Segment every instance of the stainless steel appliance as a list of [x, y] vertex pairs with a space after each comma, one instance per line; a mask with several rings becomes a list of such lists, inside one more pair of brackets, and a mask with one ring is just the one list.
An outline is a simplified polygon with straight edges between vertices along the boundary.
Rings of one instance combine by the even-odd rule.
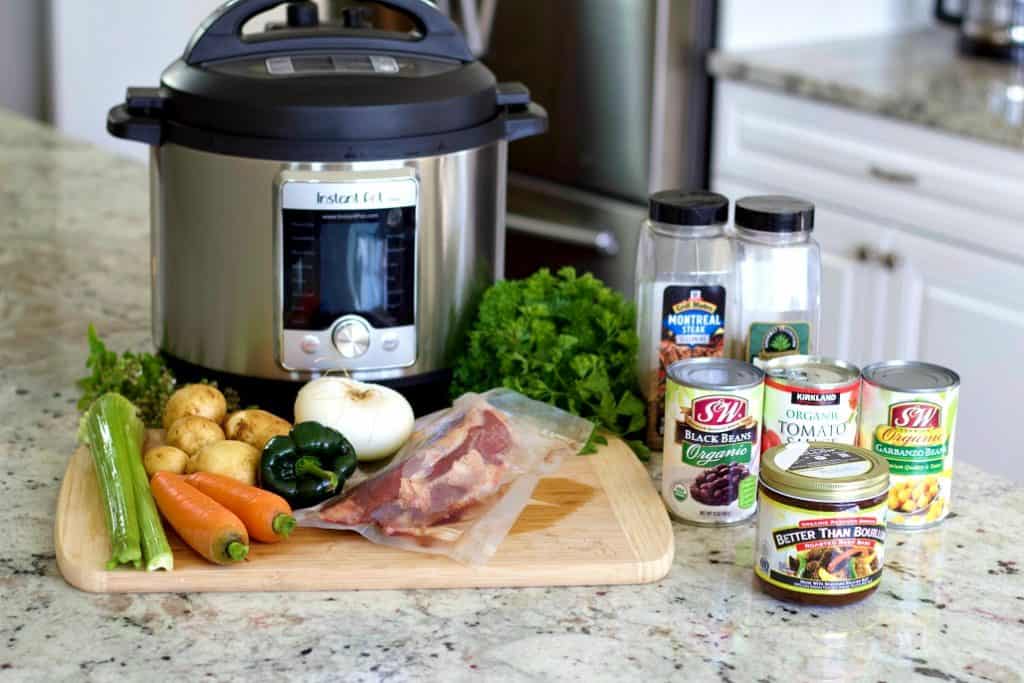
[[668, 188], [701, 188], [706, 185], [708, 156], [709, 82], [703, 62], [714, 38], [715, 2], [706, 0], [504, 0], [498, 3], [485, 62], [501, 77], [529, 82], [534, 99], [546, 107], [557, 135], [525, 141], [510, 151], [510, 177], [508, 201], [507, 276], [523, 276], [542, 266], [570, 264], [593, 272], [623, 292], [632, 292], [637, 227], [646, 213], [646, 199], [650, 192]]
[[491, 72], [474, 58], [452, 22], [424, 0], [376, 0], [379, 4], [407, 14], [417, 27], [413, 34], [374, 29], [361, 20], [347, 26], [320, 24], [314, 2], [290, 2], [287, 25], [253, 35], [241, 33], [244, 24], [283, 0], [236, 0], [223, 5], [196, 31], [183, 56], [164, 70], [159, 89], [129, 89], [126, 102], [110, 110], [107, 129], [114, 135], [150, 143], [154, 342], [175, 364], [208, 376], [225, 373], [231, 386], [246, 378], [292, 381], [327, 371], [346, 371], [356, 378], [386, 382], [412, 393], [415, 387], [443, 399], [450, 357], [476, 296], [503, 271], [507, 141], [543, 132], [547, 118], [520, 83], [497, 83]]
[[1022, 63], [1024, 59], [1024, 0], [936, 0], [936, 15], [939, 20], [959, 26], [959, 45], [962, 53], [973, 56], [979, 56]]

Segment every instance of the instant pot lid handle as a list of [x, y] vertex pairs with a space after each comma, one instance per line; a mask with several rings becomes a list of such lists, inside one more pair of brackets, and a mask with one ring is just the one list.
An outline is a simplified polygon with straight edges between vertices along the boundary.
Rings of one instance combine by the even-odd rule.
[[182, 57], [189, 66], [211, 61], [257, 54], [290, 53], [309, 50], [342, 49], [375, 50], [406, 53], [470, 62], [475, 60], [465, 40], [453, 22], [426, 0], [370, 0], [375, 3], [398, 11], [411, 17], [415, 22], [421, 37], [397, 37], [403, 34], [345, 28], [330, 26], [321, 26], [314, 30], [268, 32], [247, 36], [242, 36], [242, 27], [254, 16], [284, 3], [289, 0], [229, 0], [202, 22], [190, 40]]

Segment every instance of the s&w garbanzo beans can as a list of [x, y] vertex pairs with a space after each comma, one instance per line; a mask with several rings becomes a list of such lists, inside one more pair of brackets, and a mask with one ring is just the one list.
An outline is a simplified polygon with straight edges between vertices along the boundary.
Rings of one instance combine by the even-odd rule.
[[855, 445], [857, 436], [861, 379], [859, 367], [847, 362], [819, 356], [791, 355], [770, 360], [761, 366], [766, 375], [761, 451], [765, 452], [771, 447], [794, 442], [820, 441]]
[[863, 370], [862, 403], [858, 441], [860, 446], [886, 458], [890, 467], [892, 483], [888, 499], [888, 525], [892, 528], [910, 530], [926, 528], [939, 524], [949, 513], [954, 455], [954, 443], [960, 378], [953, 370], [927, 363], [910, 361], [889, 361], [870, 365]]
[[756, 509], [756, 499], [764, 372], [751, 364], [727, 358], [699, 358], [676, 362], [667, 369], [663, 458], [662, 495], [670, 512], [683, 521], [703, 525], [725, 525], [741, 522], [751, 517]]

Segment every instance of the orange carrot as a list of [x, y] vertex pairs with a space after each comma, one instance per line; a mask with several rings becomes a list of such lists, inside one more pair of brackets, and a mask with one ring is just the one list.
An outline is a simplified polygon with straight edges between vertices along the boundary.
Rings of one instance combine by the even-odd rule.
[[242, 520], [250, 535], [257, 540], [268, 543], [277, 542], [288, 536], [296, 525], [290, 506], [285, 499], [271, 492], [244, 483], [232, 478], [207, 472], [198, 472], [185, 476], [186, 482], [212, 498], [235, 514]]
[[248, 552], [249, 541], [245, 526], [236, 515], [202, 492], [186, 483], [184, 476], [165, 471], [154, 473], [150, 483], [151, 491], [161, 513], [187, 544], [206, 559], [219, 564], [227, 564], [244, 559]]

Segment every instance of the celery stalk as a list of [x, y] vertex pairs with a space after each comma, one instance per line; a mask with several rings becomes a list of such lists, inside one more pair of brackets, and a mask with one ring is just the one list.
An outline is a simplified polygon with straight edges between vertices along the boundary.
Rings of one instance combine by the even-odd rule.
[[[109, 570], [124, 564], [132, 564], [138, 567], [141, 563], [141, 554], [140, 532], [130, 465], [128, 458], [134, 439], [125, 416], [129, 414], [134, 418], [134, 407], [124, 398], [116, 394], [106, 394], [95, 400], [81, 420], [79, 431], [79, 440], [88, 445], [92, 455], [105, 513], [105, 518], [111, 546], [111, 557], [107, 564]], [[132, 410], [128, 413], [122, 403], [127, 403]]]
[[133, 440], [134, 450], [129, 458], [131, 463], [131, 479], [133, 484], [141, 536], [143, 557], [147, 572], [162, 569], [169, 571], [173, 569], [173, 555], [166, 537], [142, 461], [141, 446], [144, 436], [144, 423], [136, 416], [132, 421], [138, 432], [138, 438]]

